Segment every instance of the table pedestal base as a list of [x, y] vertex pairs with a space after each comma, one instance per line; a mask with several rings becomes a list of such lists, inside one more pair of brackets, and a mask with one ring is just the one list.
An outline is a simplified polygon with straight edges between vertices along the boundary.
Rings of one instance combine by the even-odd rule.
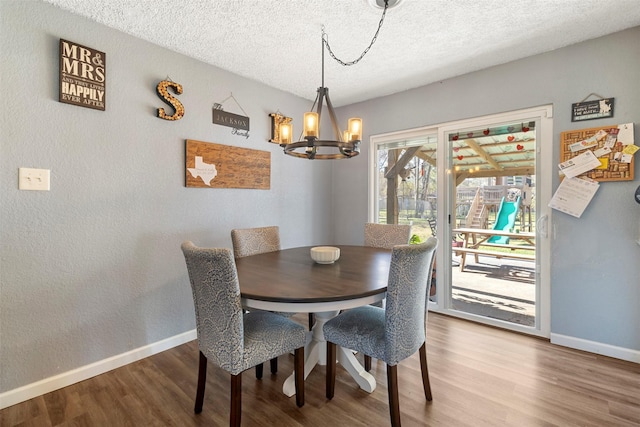
[[[323, 327], [326, 322], [340, 313], [337, 311], [321, 312], [315, 314], [316, 322], [312, 329], [312, 333], [311, 340], [305, 348], [305, 362], [304, 377], [306, 378], [316, 365], [326, 366], [326, 342], [323, 332]], [[365, 368], [360, 364], [351, 350], [337, 346], [337, 360], [347, 371], [354, 379], [363, 390], [370, 393], [374, 391], [376, 387], [376, 382], [374, 377], [363, 369]], [[289, 397], [295, 395], [295, 377], [292, 373], [285, 381], [283, 385], [283, 393]]]

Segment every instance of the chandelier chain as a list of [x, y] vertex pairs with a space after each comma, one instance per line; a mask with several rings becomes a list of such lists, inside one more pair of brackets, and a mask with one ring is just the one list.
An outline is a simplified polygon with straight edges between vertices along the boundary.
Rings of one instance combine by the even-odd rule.
[[325, 32], [324, 25], [322, 27], [322, 38], [323, 42], [327, 49], [330, 55], [335, 61], [344, 66], [351, 66], [356, 64], [361, 61], [371, 48], [377, 39], [378, 35], [383, 24], [388, 6], [388, 0], [385, 0], [385, 4], [383, 12], [376, 31], [369, 45], [362, 53], [357, 59], [350, 61], [346, 62], [336, 57], [329, 44], [328, 39], [328, 34]]

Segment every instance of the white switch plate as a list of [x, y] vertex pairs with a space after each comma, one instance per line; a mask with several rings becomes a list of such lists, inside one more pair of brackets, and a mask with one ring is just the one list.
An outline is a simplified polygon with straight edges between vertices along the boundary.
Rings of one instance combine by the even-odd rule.
[[50, 169], [19, 168], [19, 190], [25, 190], [50, 191]]

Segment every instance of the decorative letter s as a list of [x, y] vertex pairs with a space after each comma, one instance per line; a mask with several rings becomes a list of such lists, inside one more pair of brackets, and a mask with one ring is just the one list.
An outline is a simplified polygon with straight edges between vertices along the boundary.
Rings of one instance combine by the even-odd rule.
[[182, 94], [183, 90], [182, 85], [171, 81], [166, 80], [160, 82], [157, 87], [157, 93], [160, 98], [175, 109], [175, 113], [171, 116], [168, 116], [163, 108], [158, 108], [158, 117], [167, 120], [180, 120], [184, 115], [184, 107], [182, 103], [168, 92], [168, 87], [172, 87], [176, 94]]

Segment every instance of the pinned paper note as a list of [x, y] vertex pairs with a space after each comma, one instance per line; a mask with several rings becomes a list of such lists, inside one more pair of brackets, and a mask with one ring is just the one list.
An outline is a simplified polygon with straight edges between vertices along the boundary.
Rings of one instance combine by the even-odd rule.
[[609, 129], [607, 136], [604, 143], [604, 147], [611, 148], [613, 148], [615, 144], [617, 141], [619, 130], [618, 128], [611, 128], [613, 129]]
[[601, 157], [603, 158], [598, 158], [601, 164], [595, 169], [602, 170], [607, 170], [609, 166], [609, 158], [607, 157]]
[[572, 178], [583, 173], [591, 170], [600, 166], [601, 164], [592, 151], [585, 151], [585, 152], [558, 165], [560, 169], [568, 178]]
[[569, 147], [572, 152], [576, 152], [585, 149], [597, 146], [599, 141], [608, 136], [608, 132], [602, 129], [594, 135], [586, 139], [570, 145]]
[[616, 139], [624, 145], [634, 144], [634, 123], [628, 123], [626, 124], [622, 124], [618, 126], [619, 131]]
[[594, 151], [594, 155], [599, 158], [607, 155], [611, 153], [611, 148], [606, 146], [599, 149], [595, 150]]
[[599, 187], [599, 183], [594, 181], [577, 178], [571, 178], [563, 180], [550, 201], [549, 206], [550, 207], [578, 218], [580, 217], [592, 199]]
[[586, 139], [570, 145], [569, 147], [572, 152], [575, 152], [583, 150], [592, 147], [596, 146], [598, 141], [595, 137], [591, 137], [591, 138]]
[[627, 154], [623, 152], [616, 152], [614, 156], [614, 160], [621, 163], [625, 163], [628, 164], [632, 162], [633, 156], [632, 154]]

